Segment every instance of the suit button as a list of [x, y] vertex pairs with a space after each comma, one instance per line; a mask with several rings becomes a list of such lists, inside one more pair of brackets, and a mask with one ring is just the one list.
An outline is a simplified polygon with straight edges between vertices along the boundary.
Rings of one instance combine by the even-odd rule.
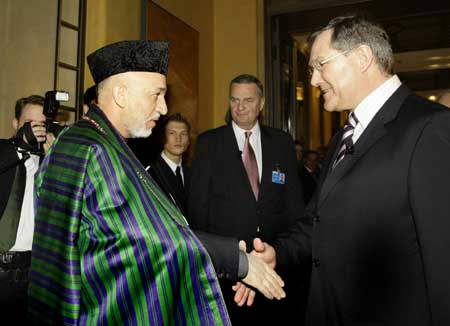
[[312, 261], [313, 267], [318, 268], [320, 265], [320, 260], [316, 258], [313, 258]]
[[313, 218], [313, 222], [316, 224], [320, 223], [320, 217], [321, 216], [317, 215]]

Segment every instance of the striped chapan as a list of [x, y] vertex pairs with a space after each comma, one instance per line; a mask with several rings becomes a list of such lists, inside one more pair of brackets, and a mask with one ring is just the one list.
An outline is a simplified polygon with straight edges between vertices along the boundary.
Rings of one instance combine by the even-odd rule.
[[229, 325], [230, 322], [211, 261], [205, 249], [189, 228], [183, 216], [158, 187], [146, 172], [123, 140], [98, 108], [91, 108], [87, 118], [78, 122], [60, 135], [50, 153], [44, 160], [36, 180], [36, 220], [30, 280], [29, 316], [32, 323], [43, 325], [50, 324], [63, 325]]

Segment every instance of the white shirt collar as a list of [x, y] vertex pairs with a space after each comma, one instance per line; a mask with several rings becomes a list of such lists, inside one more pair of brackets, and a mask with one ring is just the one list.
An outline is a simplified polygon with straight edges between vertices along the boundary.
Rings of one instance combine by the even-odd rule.
[[358, 120], [358, 122], [354, 130], [352, 139], [355, 144], [356, 142], [374, 117], [385, 103], [392, 95], [401, 85], [401, 82], [396, 74], [387, 80], [378, 87], [367, 96], [354, 110], [354, 114]]
[[354, 113], [358, 119], [358, 123], [365, 129], [376, 114], [381, 108], [384, 104], [401, 85], [401, 82], [396, 74], [391, 77], [387, 80], [372, 92], [355, 108]]
[[[162, 151], [161, 154], [161, 156], [163, 159], [169, 166], [173, 172], [174, 174], [176, 171], [177, 166], [180, 166], [180, 169], [182, 165], [182, 161], [181, 160], [179, 165], [174, 162]], [[182, 169], [181, 170], [182, 172]]]
[[243, 129], [237, 125], [233, 120], [232, 122], [232, 127], [237, 139], [241, 139], [245, 140], [245, 132], [247, 131], [251, 131], [252, 135], [251, 133], [253, 139], [259, 139], [260, 137], [260, 126], [258, 120], [257, 123], [249, 130]]

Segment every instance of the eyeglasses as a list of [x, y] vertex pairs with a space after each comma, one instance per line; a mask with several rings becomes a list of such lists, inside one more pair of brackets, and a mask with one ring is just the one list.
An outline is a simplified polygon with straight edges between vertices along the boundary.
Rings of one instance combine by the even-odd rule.
[[323, 71], [323, 67], [328, 63], [342, 55], [345, 55], [354, 49], [350, 49], [343, 52], [340, 52], [325, 59], [324, 60], [312, 62], [310, 66], [309, 67], [309, 73], [311, 77], [314, 72], [314, 70], [321, 72]]

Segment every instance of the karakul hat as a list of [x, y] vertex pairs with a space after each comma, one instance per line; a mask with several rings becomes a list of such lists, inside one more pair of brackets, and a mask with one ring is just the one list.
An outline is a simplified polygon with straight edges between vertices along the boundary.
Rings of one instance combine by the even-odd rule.
[[133, 71], [143, 71], [159, 73], [165, 75], [167, 74], [169, 55], [169, 42], [165, 41], [135, 40], [137, 41], [123, 41], [107, 45], [88, 55], [87, 59], [92, 76], [96, 84], [98, 84], [105, 79], [116, 74]]

